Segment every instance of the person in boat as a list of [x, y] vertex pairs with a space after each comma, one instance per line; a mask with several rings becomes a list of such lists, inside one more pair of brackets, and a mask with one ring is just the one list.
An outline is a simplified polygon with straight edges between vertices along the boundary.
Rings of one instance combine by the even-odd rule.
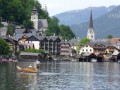
[[21, 72], [24, 72], [35, 73], [37, 72], [37, 68], [33, 67], [32, 67], [30, 64], [28, 68], [22, 68], [18, 66], [17, 65], [17, 69]]
[[36, 67], [39, 68], [40, 68], [40, 63], [41, 65], [40, 61], [37, 60], [36, 63]]

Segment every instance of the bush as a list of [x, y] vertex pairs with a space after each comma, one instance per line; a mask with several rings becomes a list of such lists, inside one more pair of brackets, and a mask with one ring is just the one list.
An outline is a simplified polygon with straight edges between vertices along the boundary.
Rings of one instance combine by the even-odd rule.
[[37, 49], [25, 49], [24, 52], [29, 52], [38, 53], [42, 53], [40, 54], [45, 53], [44, 50], [40, 49], [39, 50]]

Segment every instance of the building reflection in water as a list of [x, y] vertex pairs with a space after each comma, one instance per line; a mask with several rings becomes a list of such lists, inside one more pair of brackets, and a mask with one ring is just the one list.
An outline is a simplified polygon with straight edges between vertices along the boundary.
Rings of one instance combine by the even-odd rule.
[[16, 71], [15, 68], [16, 70], [15, 66], [16, 67], [14, 62], [14, 64], [12, 63], [0, 63], [0, 90], [9, 90], [7, 89], [11, 90], [15, 90], [16, 88]]
[[[118, 63], [105, 62], [100, 63], [78, 62], [60, 61], [55, 61], [53, 62], [43, 62], [40, 66], [38, 73], [25, 73], [17, 72], [16, 70], [16, 66], [15, 64], [11, 63], [7, 64], [0, 64], [0, 90], [120, 90], [120, 86], [119, 88], [120, 82], [120, 64]], [[18, 62], [20, 63], [16, 64], [22, 67], [27, 67], [30, 65], [28, 64], [34, 65], [34, 63], [32, 62]]]

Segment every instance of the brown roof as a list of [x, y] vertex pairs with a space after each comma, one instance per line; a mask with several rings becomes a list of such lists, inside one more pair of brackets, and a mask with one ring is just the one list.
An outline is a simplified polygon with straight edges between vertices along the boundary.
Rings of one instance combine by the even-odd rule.
[[112, 38], [111, 40], [110, 38], [110, 43], [116, 43], [120, 42], [120, 38]]

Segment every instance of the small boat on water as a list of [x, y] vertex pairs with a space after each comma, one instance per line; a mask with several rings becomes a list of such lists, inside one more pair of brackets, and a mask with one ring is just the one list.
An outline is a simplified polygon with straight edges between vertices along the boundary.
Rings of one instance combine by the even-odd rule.
[[17, 68], [19, 72], [32, 73], [37, 73], [37, 68], [30, 66], [27, 68], [22, 68], [18, 66], [17, 67]]

